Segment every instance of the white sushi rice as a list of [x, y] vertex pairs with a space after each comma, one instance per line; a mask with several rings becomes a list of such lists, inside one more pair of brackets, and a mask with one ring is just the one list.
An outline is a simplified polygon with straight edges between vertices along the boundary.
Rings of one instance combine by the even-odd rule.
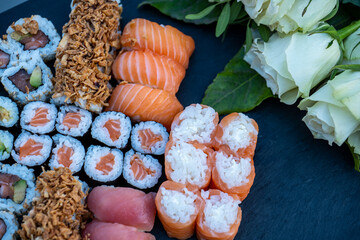
[[9, 132], [8, 131], [0, 130], [0, 142], [2, 145], [3, 143], [5, 148], [4, 151], [0, 152], [0, 161], [2, 161], [9, 158], [10, 156], [11, 151], [13, 147], [14, 136]]
[[[169, 135], [166, 129], [162, 124], [152, 121], [148, 121], [146, 122], [139, 122], [141, 123], [135, 125], [132, 130], [131, 133], [131, 144], [133, 149], [139, 152], [143, 153], [159, 155], [164, 154], [166, 145], [167, 141], [168, 143]], [[143, 146], [141, 140], [141, 138], [139, 134], [139, 131], [145, 130], [148, 129], [154, 134], [156, 138], [161, 137], [154, 145], [150, 146]]]
[[[65, 135], [69, 135], [75, 137], [83, 136], [89, 129], [91, 125], [92, 121], [92, 116], [90, 112], [88, 111], [75, 106], [62, 106], [58, 112], [58, 116], [56, 120], [56, 128], [58, 132], [63, 134]], [[67, 113], [70, 113], [68, 112], [80, 113], [81, 117], [79, 125], [76, 127], [70, 128], [62, 124], [63, 120]]]
[[214, 195], [210, 196], [208, 191], [201, 190], [201, 197], [205, 200], [204, 217], [204, 224], [213, 231], [218, 233], [222, 233], [229, 232], [231, 225], [235, 223], [237, 219], [237, 215], [239, 210], [238, 206], [241, 202], [232, 198], [232, 197], [225, 193], [221, 191], [220, 195]]
[[15, 125], [19, 118], [19, 113], [18, 108], [15, 102], [13, 102], [10, 98], [6, 97], [0, 96], [0, 126], [9, 128]]
[[[20, 119], [20, 124], [22, 128], [29, 131], [33, 133], [45, 134], [50, 132], [53, 131], [55, 124], [55, 120], [57, 116], [57, 109], [55, 105], [38, 101], [34, 101], [36, 102], [31, 102], [24, 106]], [[42, 126], [32, 126], [30, 123], [33, 118], [35, 115], [37, 109], [39, 109], [40, 108], [44, 108], [48, 110], [46, 116], [46, 117], [49, 121], [49, 122]]]
[[0, 169], [0, 173], [6, 173], [14, 175], [16, 175], [23, 180], [25, 180], [27, 184], [26, 192], [26, 196], [23, 202], [18, 204], [16, 203], [11, 199], [6, 199], [0, 198], [0, 210], [2, 210], [9, 211], [13, 213], [20, 214], [26, 211], [28, 206], [29, 207], [30, 207], [33, 200], [36, 195], [35, 186], [35, 177], [32, 169], [28, 169], [26, 166], [15, 164], [13, 165], [3, 164]]
[[73, 151], [73, 155], [69, 158], [72, 162], [69, 167], [70, 170], [74, 173], [80, 171], [83, 165], [84, 161], [85, 153], [85, 149], [79, 140], [76, 139], [69, 136], [65, 136], [60, 134], [55, 134], [52, 138], [55, 144], [55, 146], [52, 151], [52, 156], [50, 160], [49, 165], [52, 169], [61, 167], [65, 167], [64, 165], [59, 163], [58, 154], [57, 154], [59, 149], [63, 147], [64, 145], [72, 149]]
[[[124, 163], [123, 175], [126, 181], [133, 186], [142, 189], [150, 188], [154, 186], [158, 183], [158, 179], [161, 177], [162, 171], [162, 167], [158, 160], [149, 155], [144, 155], [133, 150], [132, 149], [125, 154]], [[152, 173], [153, 174], [148, 174], [146, 177], [141, 180], [135, 178], [135, 174], [131, 168], [132, 166], [131, 161], [134, 155], [136, 155], [141, 161], [146, 169], [149, 169]]]
[[171, 180], [177, 182], [185, 184], [188, 183], [199, 186], [205, 185], [206, 181], [206, 173], [209, 169], [209, 166], [207, 164], [207, 154], [201, 150], [196, 148], [191, 144], [179, 141], [172, 145], [165, 158], [166, 162], [171, 165], [172, 172], [170, 174]]
[[[14, 142], [14, 148], [11, 153], [11, 155], [16, 162], [27, 166], [35, 166], [40, 165], [45, 162], [48, 158], [50, 154], [52, 146], [52, 140], [49, 136], [45, 135], [40, 135], [32, 134], [26, 131], [23, 131]], [[24, 145], [29, 139], [33, 139], [35, 142], [40, 143], [42, 144], [42, 148], [40, 151], [40, 155], [29, 155], [21, 159], [20, 158], [20, 152], [19, 154], [20, 147]]]
[[[102, 182], [107, 182], [112, 181], [116, 179], [121, 175], [123, 166], [123, 153], [117, 149], [113, 149], [106, 147], [91, 145], [88, 149], [85, 158], [85, 162], [84, 169], [87, 175], [91, 178], [97, 181]], [[105, 156], [110, 153], [114, 155], [115, 157], [114, 161], [114, 165], [110, 166], [112, 169], [108, 174], [104, 174], [104, 172], [96, 169], [97, 164], [101, 161], [101, 157]]]
[[[94, 121], [92, 125], [91, 134], [93, 138], [109, 146], [112, 146], [118, 148], [124, 148], [126, 145], [130, 136], [131, 128], [131, 122], [129, 117], [124, 114], [120, 112], [105, 112], [97, 116]], [[119, 138], [114, 141], [110, 138], [110, 134], [108, 129], [104, 126], [108, 120], [114, 120], [120, 122], [120, 134]]]
[[210, 107], [203, 107], [199, 104], [195, 105], [191, 105], [185, 108], [183, 112], [179, 116], [179, 120], [182, 122], [172, 130], [172, 135], [173, 139], [185, 141], [187, 142], [192, 141], [197, 141], [200, 143], [210, 143], [212, 139], [211, 140], [211, 135], [215, 129], [216, 125], [212, 122], [216, 116], [216, 113], [214, 109]]
[[237, 118], [236, 118], [225, 127], [224, 127], [223, 131], [224, 131], [222, 138], [222, 143], [227, 145], [229, 146], [231, 150], [236, 151], [241, 148], [245, 148], [250, 145], [251, 141], [251, 137], [250, 133], [256, 134], [257, 136], [258, 132], [253, 125], [251, 119], [247, 116], [241, 113], [240, 112]]
[[3, 40], [0, 37], [0, 50], [10, 55], [10, 60], [6, 68], [0, 69], [0, 78], [6, 69], [17, 65], [19, 61], [19, 53], [20, 49], [16, 46], [14, 46], [8, 43], [7, 41]]
[[241, 186], [249, 182], [248, 176], [250, 175], [251, 171], [251, 158], [242, 158], [236, 159], [233, 155], [227, 156], [222, 152], [216, 152], [215, 158], [216, 164], [215, 162], [216, 168], [222, 181], [226, 183], [229, 188]]
[[164, 211], [168, 217], [177, 222], [184, 223], [188, 222], [193, 214], [195, 214], [196, 210], [195, 202], [197, 198], [197, 195], [190, 191], [186, 188], [183, 189], [185, 193], [173, 190], [169, 190], [163, 187], [160, 188], [161, 200], [161, 206], [163, 207]]
[[[53, 77], [52, 73], [49, 67], [47, 67], [40, 57], [35, 57], [30, 60], [25, 62], [20, 62], [17, 66], [9, 68], [4, 72], [1, 81], [5, 89], [13, 99], [21, 104], [25, 104], [32, 101], [46, 101], [49, 97], [52, 92], [53, 86], [51, 80]], [[36, 66], [40, 66], [42, 74], [42, 84], [37, 88], [29, 93], [25, 93], [19, 90], [8, 77], [12, 76], [16, 73], [22, 69], [26, 70], [30, 76]]]
[[6, 226], [6, 231], [4, 235], [2, 236], [1, 240], [12, 240], [16, 239], [16, 234], [15, 234], [18, 229], [18, 224], [16, 218], [13, 213], [5, 211], [0, 211], [0, 220], [1, 218], [4, 222]]
[[[24, 50], [24, 45], [17, 41], [12, 38], [11, 33], [15, 31], [9, 26], [6, 32], [8, 34], [7, 38], [10, 44], [15, 46], [23, 51], [19, 56], [31, 56], [38, 55], [45, 61], [53, 60], [55, 57], [57, 47], [60, 41], [60, 36], [57, 32], [52, 22], [47, 19], [42, 17], [38, 15], [33, 15], [32, 18], [34, 20], [38, 23], [39, 29], [49, 38], [49, 43], [45, 47], [34, 50]], [[22, 18], [15, 22], [15, 25], [21, 25], [24, 23], [24, 19]]]

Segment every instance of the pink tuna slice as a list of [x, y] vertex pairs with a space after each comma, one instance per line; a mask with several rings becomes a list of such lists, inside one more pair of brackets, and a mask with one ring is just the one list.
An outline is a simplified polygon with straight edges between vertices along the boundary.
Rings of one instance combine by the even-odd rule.
[[118, 187], [117, 188], [104, 186], [100, 186], [94, 188], [90, 193], [87, 199], [88, 207], [94, 214], [97, 219], [104, 222], [117, 223], [123, 224], [128, 226], [132, 226], [144, 231], [151, 231], [154, 225], [156, 212], [155, 203], [155, 193], [151, 193], [147, 194], [139, 190], [133, 189], [132, 188]]
[[111, 240], [155, 240], [155, 238], [152, 234], [139, 231], [136, 227], [131, 227], [116, 223], [106, 223], [95, 220], [88, 224], [87, 224], [82, 234], [83, 239], [88, 240], [102, 240], [106, 239]]

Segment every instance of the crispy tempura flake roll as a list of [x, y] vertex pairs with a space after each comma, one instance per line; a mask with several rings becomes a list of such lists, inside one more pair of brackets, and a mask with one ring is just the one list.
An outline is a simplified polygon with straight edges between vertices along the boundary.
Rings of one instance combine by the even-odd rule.
[[161, 177], [162, 171], [162, 167], [158, 160], [149, 155], [144, 155], [131, 149], [125, 155], [124, 164], [123, 175], [126, 181], [130, 184], [138, 188], [143, 189], [150, 188], [154, 186], [158, 183], [158, 179]]
[[166, 130], [166, 129], [162, 124], [152, 121], [145, 122], [141, 122], [133, 127], [131, 134], [131, 144], [133, 149], [137, 151], [142, 153], [146, 153], [158, 155], [164, 154], [166, 145], [169, 139], [169, 135]]
[[131, 128], [131, 122], [129, 117], [122, 113], [118, 112], [105, 112], [97, 116], [94, 121], [92, 125], [91, 134], [93, 138], [109, 146], [113, 146], [119, 148], [124, 148], [126, 145], [130, 136]]
[[198, 188], [205, 188], [209, 185], [211, 178], [212, 161], [213, 155], [213, 150], [209, 148], [204, 145], [197, 143], [188, 143], [180, 141], [174, 141], [171, 139], [167, 144], [165, 152], [165, 172], [167, 179], [188, 185], [192, 185]]
[[75, 106], [63, 106], [61, 107], [60, 107], [56, 121], [56, 128], [58, 132], [63, 134], [68, 135], [75, 137], [83, 136], [88, 130], [90, 128], [92, 121], [92, 116], [90, 112]]
[[15, 102], [13, 102], [10, 98], [6, 97], [0, 96], [0, 126], [9, 128], [15, 125], [19, 118], [19, 113], [18, 108]]
[[233, 155], [229, 155], [222, 151], [215, 152], [213, 168], [212, 173], [212, 184], [217, 188], [227, 193], [234, 194], [238, 195], [241, 201], [245, 199], [249, 192], [253, 184], [255, 176], [255, 170], [253, 160], [248, 157], [237, 157]]
[[111, 86], [109, 82], [111, 78], [111, 66], [115, 56], [116, 49], [120, 49], [120, 36], [119, 25], [122, 8], [117, 1], [109, 0], [93, 0], [89, 1], [81, 0], [73, 0], [74, 8], [71, 13], [69, 22], [63, 27], [63, 37], [58, 46], [57, 51], [55, 65], [56, 72], [53, 99], [56, 104], [72, 103], [88, 110], [99, 113], [106, 104], [111, 92]]
[[85, 163], [84, 168], [87, 175], [91, 178], [97, 181], [102, 182], [107, 182], [112, 181], [116, 179], [121, 175], [123, 166], [123, 154], [120, 150], [116, 149], [111, 149], [107, 147], [104, 147], [92, 145], [88, 149], [85, 158]]
[[201, 195], [205, 202], [200, 211], [199, 215], [197, 219], [196, 228], [196, 235], [199, 240], [232, 240], [236, 236], [241, 221], [242, 215], [241, 208], [237, 205], [241, 203], [237, 198], [237, 196], [228, 195], [228, 194], [220, 191], [220, 190], [211, 189], [208, 191], [201, 191]]
[[138, 18], [139, 19], [134, 19], [125, 26], [121, 40], [122, 46], [126, 49], [148, 49], [158, 54], [165, 55], [173, 59], [183, 65], [185, 69], [188, 67], [189, 59], [195, 48], [194, 40], [191, 37], [184, 34], [175, 28], [168, 25], [164, 26], [147, 20]]
[[155, 202], [158, 216], [168, 236], [172, 238], [183, 239], [189, 239], [193, 234], [195, 229], [196, 219], [203, 203], [200, 193], [195, 187], [187, 186], [183, 184], [171, 181], [164, 181], [161, 185], [155, 199]]
[[33, 166], [40, 165], [46, 161], [50, 154], [52, 145], [52, 141], [50, 137], [45, 135], [41, 135], [31, 134], [29, 132], [23, 131], [14, 142], [14, 148], [11, 153], [14, 160], [19, 163], [28, 166]]
[[244, 157], [248, 157], [253, 158], [255, 150], [257, 141], [258, 130], [258, 125], [254, 120], [243, 114], [234, 112], [228, 115], [222, 119], [217, 128], [215, 136], [213, 143], [215, 149], [223, 149], [231, 154], [240, 156]]
[[37, 101], [35, 102], [31, 102], [26, 105], [25, 106], [21, 114], [20, 123], [21, 127], [26, 130], [36, 133], [43, 134], [51, 132], [54, 128], [55, 124], [55, 120], [57, 116], [57, 110], [55, 105]]
[[172, 138], [188, 142], [192, 141], [196, 141], [207, 146], [211, 146], [212, 139], [215, 133], [216, 128], [219, 120], [218, 113], [212, 108], [204, 105], [198, 104], [192, 104], [187, 107], [181, 112], [176, 115], [172, 123], [171, 128], [172, 129], [171, 134]]
[[7, 131], [0, 130], [0, 161], [7, 159], [10, 157], [10, 153], [13, 147], [14, 136], [11, 133]]

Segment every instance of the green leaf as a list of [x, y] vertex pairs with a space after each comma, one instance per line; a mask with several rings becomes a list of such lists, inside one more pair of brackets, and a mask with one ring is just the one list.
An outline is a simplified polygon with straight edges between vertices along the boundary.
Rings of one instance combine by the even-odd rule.
[[354, 169], [359, 172], [360, 172], [360, 156], [354, 152], [354, 147], [353, 147], [347, 142], [346, 142], [348, 147], [349, 147], [351, 153], [353, 157], [354, 163]]
[[219, 37], [226, 29], [229, 23], [230, 17], [230, 4], [228, 3], [226, 3], [219, 17], [216, 27], [216, 34], [215, 32], [216, 37]]
[[[234, 1], [231, 6], [230, 16], [229, 23], [233, 23], [238, 17], [242, 9], [242, 5], [243, 6], [241, 2]], [[245, 10], [242, 11], [245, 12]]]
[[244, 47], [242, 47], [238, 53], [229, 62], [225, 67], [224, 71], [218, 74], [214, 80], [209, 86], [201, 103], [203, 104], [211, 106], [220, 114], [227, 114], [233, 112], [245, 112], [251, 110], [260, 104], [264, 100], [273, 96], [264, 79], [255, 71], [250, 68], [250, 65], [243, 60], [245, 53]]
[[360, 0], [342, 0], [342, 3], [350, 3], [356, 5], [360, 7]]
[[248, 52], [250, 50], [252, 43], [253, 39], [251, 30], [250, 25], [251, 21], [249, 21], [247, 25], [246, 31], [245, 42], [245, 52]]
[[204, 9], [200, 12], [196, 14], [189, 14], [185, 16], [186, 19], [193, 20], [199, 19], [203, 18], [212, 12], [218, 4], [213, 4], [215, 5], [212, 5]]
[[138, 7], [142, 6], [147, 5], [154, 7], [164, 14], [171, 17], [185, 22], [189, 22], [197, 24], [210, 24], [216, 22], [220, 14], [221, 10], [220, 8], [215, 8], [211, 13], [200, 19], [190, 20], [185, 18], [186, 15], [198, 12], [214, 4], [208, 2], [207, 0], [180, 0], [182, 1], [176, 0], [146, 0], [140, 3]]
[[258, 30], [263, 41], [267, 42], [268, 41], [270, 37], [272, 32], [271, 31], [267, 26], [260, 24], [262, 25], [258, 26]]
[[346, 65], [338, 65], [332, 68], [335, 69], [347, 70], [360, 71], [360, 64], [350, 64]]

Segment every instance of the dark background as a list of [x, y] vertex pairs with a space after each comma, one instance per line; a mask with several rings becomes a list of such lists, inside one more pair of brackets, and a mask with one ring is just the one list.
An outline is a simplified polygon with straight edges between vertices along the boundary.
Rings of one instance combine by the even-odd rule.
[[[353, 169], [353, 164], [351, 155], [346, 147], [329, 146], [324, 140], [314, 140], [310, 132], [301, 120], [304, 114], [294, 106], [288, 106], [281, 103], [276, 99], [269, 99], [247, 114], [258, 122], [260, 129], [258, 143], [254, 160], [256, 172], [256, 176], [254, 184], [249, 195], [241, 205], [243, 217], [236, 239], [359, 239], [360, 229], [360, 174]], [[184, 106], [200, 102], [207, 87], [240, 48], [244, 41], [245, 29], [238, 27], [232, 27], [223, 41], [214, 37], [215, 26], [198, 26], [177, 21], [167, 17], [151, 7], [136, 8], [140, 0], [123, 0], [122, 27], [133, 18], [141, 17], [164, 24], [168, 24], [175, 27], [194, 38], [196, 45], [196, 50], [191, 58], [186, 77], [180, 87], [177, 97]], [[70, 12], [70, 1], [66, 0], [53, 1], [47, 0], [30, 0], [10, 10], [0, 14], [0, 35], [5, 34], [6, 29], [12, 22], [24, 17], [29, 17], [33, 14], [38, 14], [52, 21], [60, 34], [63, 26], [68, 20], [68, 16]], [[158, 239], [169, 239], [158, 220], [152, 232]], [[122, 180], [113, 183], [118, 186], [129, 186]], [[89, 181], [82, 171], [79, 178]], [[1, 95], [7, 95], [1, 86]], [[85, 147], [91, 142], [84, 142]], [[98, 184], [90, 181], [93, 186]], [[17, 128], [11, 131], [18, 132]], [[151, 190], [157, 190], [158, 186]]]

